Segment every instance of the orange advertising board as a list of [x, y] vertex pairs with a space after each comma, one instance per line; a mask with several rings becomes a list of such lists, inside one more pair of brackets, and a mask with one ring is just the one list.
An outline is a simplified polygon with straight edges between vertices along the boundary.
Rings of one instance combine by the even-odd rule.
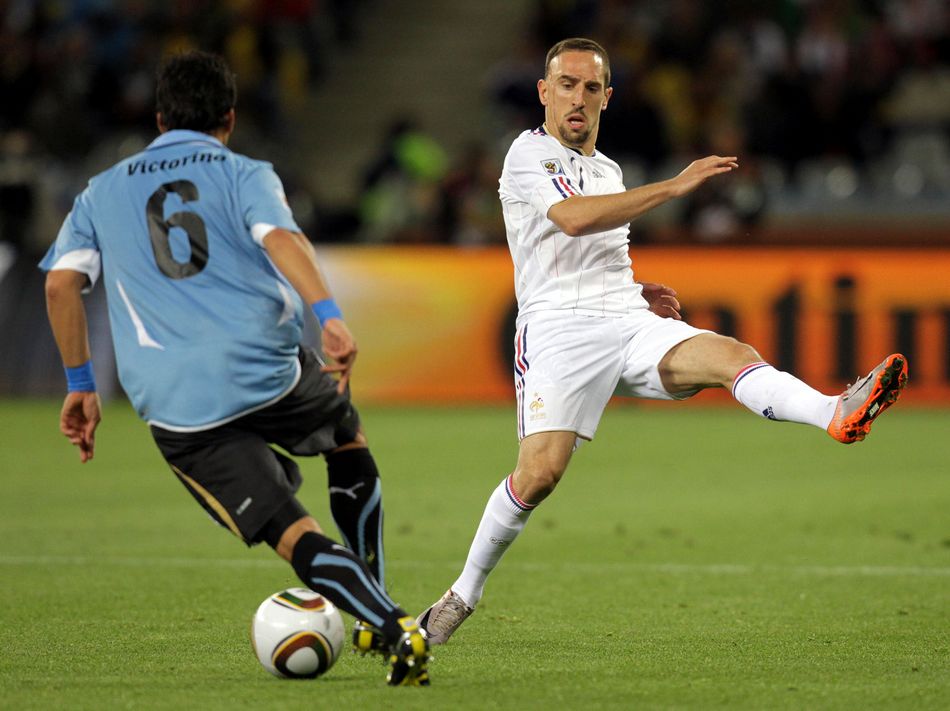
[[[740, 248], [635, 248], [632, 253], [636, 279], [666, 283], [676, 289], [689, 322], [733, 336], [756, 347], [767, 361], [804, 379], [818, 389], [833, 394], [892, 351], [904, 352], [910, 363], [911, 383], [905, 399], [910, 402], [950, 404], [950, 250]], [[433, 247], [321, 248], [318, 254], [361, 349], [352, 386], [360, 401], [383, 403], [472, 403], [512, 401], [511, 342], [515, 309], [512, 266], [506, 248], [471, 250]], [[715, 402], [707, 392], [692, 402]]]

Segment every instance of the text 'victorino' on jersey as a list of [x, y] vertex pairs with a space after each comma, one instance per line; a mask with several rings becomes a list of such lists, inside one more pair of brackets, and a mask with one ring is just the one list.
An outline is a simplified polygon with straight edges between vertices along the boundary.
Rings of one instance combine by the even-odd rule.
[[223, 153], [197, 152], [190, 155], [169, 160], [165, 159], [154, 161], [136, 161], [128, 165], [128, 176], [138, 174], [153, 173], [159, 171], [170, 170], [190, 164], [199, 163], [220, 162], [225, 160], [227, 156]]

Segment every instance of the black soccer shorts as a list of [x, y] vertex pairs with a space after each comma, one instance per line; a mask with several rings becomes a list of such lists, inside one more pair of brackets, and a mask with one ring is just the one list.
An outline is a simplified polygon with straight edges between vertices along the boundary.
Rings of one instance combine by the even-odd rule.
[[174, 473], [213, 519], [250, 545], [260, 542], [263, 529], [275, 514], [294, 496], [302, 482], [299, 466], [292, 460], [269, 445], [275, 444], [295, 455], [312, 456], [330, 451], [355, 440], [360, 424], [359, 415], [350, 401], [348, 390], [343, 396], [337, 393], [337, 380], [320, 370], [321, 362], [313, 349], [300, 347], [301, 377], [296, 387], [279, 401], [231, 422], [209, 430], [182, 433], [151, 426], [153, 438]]

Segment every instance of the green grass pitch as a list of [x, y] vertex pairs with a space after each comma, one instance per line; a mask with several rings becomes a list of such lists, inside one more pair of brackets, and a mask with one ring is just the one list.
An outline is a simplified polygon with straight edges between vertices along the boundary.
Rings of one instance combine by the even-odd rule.
[[[846, 447], [807, 427], [763, 421], [738, 408], [614, 407], [605, 414], [596, 441], [581, 447], [557, 493], [534, 513], [526, 530], [494, 573], [480, 609], [448, 645], [436, 650], [429, 689], [390, 689], [381, 661], [345, 654], [325, 679], [293, 682], [275, 679], [260, 669], [249, 644], [249, 620], [258, 603], [273, 591], [298, 584], [290, 569], [265, 548], [247, 549], [208, 520], [162, 462], [144, 427], [123, 402], [107, 406], [93, 463], [83, 466], [57, 429], [58, 402], [0, 402], [0, 615], [0, 707], [14, 709], [181, 709], [398, 708], [477, 709], [947, 709], [950, 698], [950, 411], [894, 408], [865, 443]], [[460, 569], [485, 499], [515, 462], [514, 408], [430, 409], [363, 408], [365, 425], [384, 478], [389, 586], [393, 597], [414, 614], [441, 595]], [[301, 497], [331, 533], [322, 460], [301, 460], [306, 479]]]

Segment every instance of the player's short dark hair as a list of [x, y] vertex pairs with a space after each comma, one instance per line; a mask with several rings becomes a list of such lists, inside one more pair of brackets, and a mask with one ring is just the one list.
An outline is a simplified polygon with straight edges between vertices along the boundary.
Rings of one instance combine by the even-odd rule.
[[163, 123], [167, 129], [186, 129], [204, 132], [213, 131], [226, 125], [228, 112], [236, 105], [237, 93], [235, 76], [223, 58], [217, 55], [202, 51], [193, 50], [172, 55], [163, 62], [157, 72], [156, 109], [162, 116]]
[[604, 65], [605, 80], [604, 84], [605, 88], [610, 86], [610, 80], [611, 76], [609, 58], [607, 52], [601, 45], [591, 39], [575, 37], [562, 40], [551, 47], [547, 54], [545, 62], [545, 71], [544, 76], [547, 77], [550, 69], [551, 62], [559, 55], [568, 51], [585, 51], [592, 52], [600, 56]]

